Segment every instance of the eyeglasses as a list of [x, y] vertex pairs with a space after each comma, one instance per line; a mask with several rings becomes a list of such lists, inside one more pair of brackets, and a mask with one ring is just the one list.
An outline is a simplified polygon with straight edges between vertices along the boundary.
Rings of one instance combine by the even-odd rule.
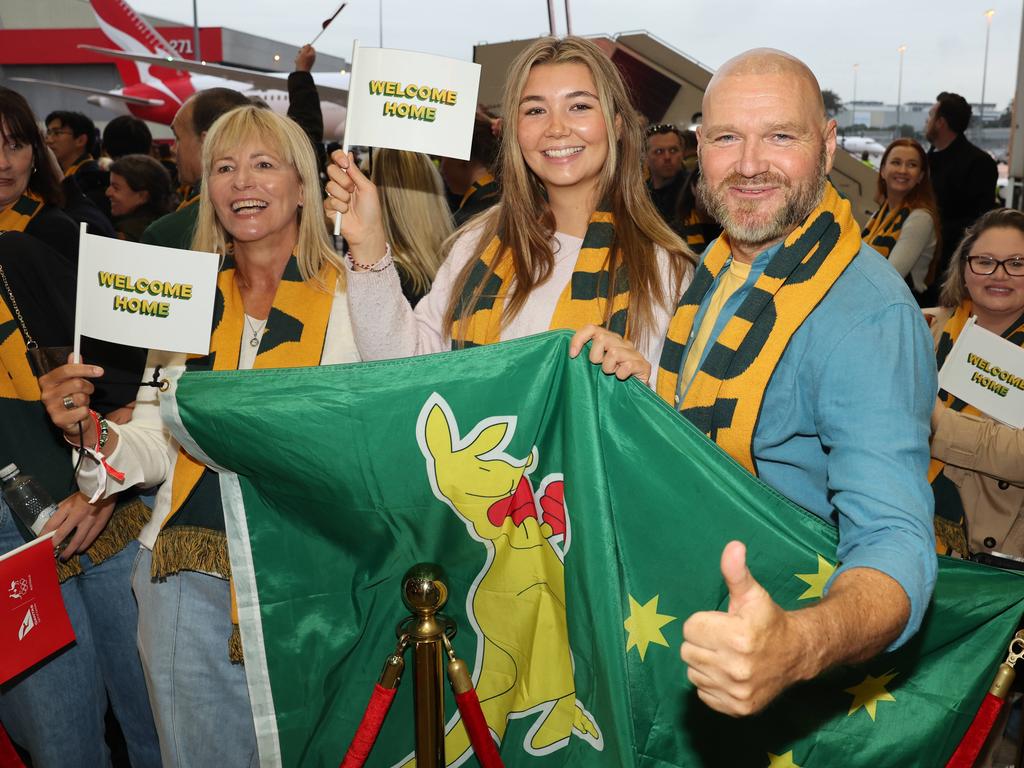
[[971, 256], [967, 258], [968, 265], [974, 274], [982, 276], [988, 276], [994, 274], [1001, 265], [1008, 276], [1017, 277], [1024, 276], [1024, 256], [1019, 255], [1003, 260], [998, 260], [989, 256]]
[[74, 132], [68, 128], [55, 129], [47, 128], [45, 135], [48, 137], [54, 137], [62, 134], [66, 134], [70, 135]]
[[679, 128], [672, 124], [655, 124], [653, 125], [649, 125], [646, 130], [646, 136], [649, 137], [653, 135], [673, 133], [681, 137], [682, 134]]

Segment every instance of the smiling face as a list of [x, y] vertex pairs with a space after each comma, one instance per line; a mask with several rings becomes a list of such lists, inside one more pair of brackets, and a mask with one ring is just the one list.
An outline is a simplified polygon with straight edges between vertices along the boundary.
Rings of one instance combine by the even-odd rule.
[[[1005, 270], [1006, 265], [998, 267], [991, 275], [986, 276], [974, 274], [969, 263], [964, 265], [964, 281], [981, 326], [998, 333], [1024, 312], [1024, 276], [1009, 276]], [[1024, 263], [1024, 233], [1013, 227], [995, 227], [985, 230], [977, 239], [970, 251], [969, 257], [987, 257], [999, 261], [1014, 259]]]
[[207, 188], [218, 219], [224, 228], [237, 244], [290, 242], [292, 248], [298, 237], [298, 210], [302, 203], [303, 194], [299, 176], [294, 167], [285, 161], [279, 149], [268, 141], [255, 137], [245, 141], [213, 158], [207, 181]]
[[608, 157], [608, 133], [593, 77], [588, 67], [579, 63], [537, 65], [531, 69], [518, 107], [517, 130], [519, 145], [526, 163], [541, 181], [550, 195], [559, 191], [594, 193]]
[[835, 122], [824, 120], [820, 97], [805, 77], [786, 70], [752, 74], [744, 70], [715, 79], [704, 96], [703, 123], [698, 129], [702, 175], [697, 189], [707, 210], [723, 225], [739, 258], [750, 258], [787, 236], [818, 205], [835, 150]]
[[32, 171], [33, 161], [33, 151], [30, 145], [10, 135], [8, 126], [0, 119], [0, 210], [7, 208], [19, 199], [28, 186]]
[[924, 160], [917, 150], [909, 146], [896, 146], [889, 151], [883, 164], [880, 174], [886, 185], [887, 194], [898, 199], [902, 199], [921, 182], [925, 173]]
[[135, 191], [122, 176], [116, 173], [111, 173], [109, 185], [105, 194], [110, 199], [112, 215], [116, 217], [128, 215], [149, 201], [149, 192], [145, 190], [141, 191]]

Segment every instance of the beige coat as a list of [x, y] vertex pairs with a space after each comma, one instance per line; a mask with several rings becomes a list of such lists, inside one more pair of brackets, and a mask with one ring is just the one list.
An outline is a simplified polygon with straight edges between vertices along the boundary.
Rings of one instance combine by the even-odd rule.
[[[938, 408], [932, 419], [931, 455], [945, 463], [944, 475], [957, 486], [965, 509], [968, 543], [972, 552], [997, 552], [1024, 558], [1024, 431], [1001, 424], [986, 417], [962, 414], [947, 408]], [[936, 317], [931, 326], [936, 345], [946, 320], [953, 312], [947, 307], [925, 312]]]

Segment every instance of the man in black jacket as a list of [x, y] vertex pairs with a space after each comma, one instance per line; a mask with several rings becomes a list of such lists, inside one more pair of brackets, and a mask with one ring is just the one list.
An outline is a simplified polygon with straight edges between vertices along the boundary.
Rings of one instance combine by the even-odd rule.
[[998, 174], [996, 162], [985, 152], [968, 141], [964, 134], [970, 121], [972, 108], [963, 97], [955, 93], [941, 92], [931, 110], [925, 128], [925, 135], [931, 145], [928, 155], [929, 165], [942, 223], [942, 251], [938, 270], [933, 269], [934, 278], [929, 286], [928, 294], [936, 293], [943, 274], [952, 254], [963, 235], [965, 228], [976, 220], [980, 215], [996, 206], [995, 193]]

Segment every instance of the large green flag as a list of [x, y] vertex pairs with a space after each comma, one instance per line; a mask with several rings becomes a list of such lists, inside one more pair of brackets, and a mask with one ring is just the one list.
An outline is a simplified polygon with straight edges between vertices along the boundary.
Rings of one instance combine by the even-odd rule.
[[[949, 757], [971, 720], [1024, 610], [1024, 583], [1018, 575], [943, 558], [934, 600], [921, 632], [901, 650], [794, 687], [758, 716], [738, 720], [713, 713], [698, 699], [679, 658], [682, 622], [695, 611], [727, 608], [727, 595], [718, 564], [728, 540], [746, 541], [752, 574], [786, 610], [813, 604], [835, 568], [836, 530], [753, 478], [638, 381], [618, 382], [584, 360], [567, 358], [568, 333], [561, 332], [448, 354], [368, 364], [304, 369], [186, 373], [167, 409], [185, 446], [219, 465], [249, 684], [263, 765], [336, 766], [349, 743], [404, 615], [399, 588], [405, 570], [423, 560], [446, 568], [452, 597], [446, 610], [460, 626], [454, 650], [470, 663], [489, 725], [499, 738], [505, 765], [516, 766], [940, 766]], [[401, 765], [413, 752], [411, 685], [401, 688], [369, 764]], [[466, 755], [466, 734], [456, 714], [450, 717], [446, 743], [449, 766]]]

